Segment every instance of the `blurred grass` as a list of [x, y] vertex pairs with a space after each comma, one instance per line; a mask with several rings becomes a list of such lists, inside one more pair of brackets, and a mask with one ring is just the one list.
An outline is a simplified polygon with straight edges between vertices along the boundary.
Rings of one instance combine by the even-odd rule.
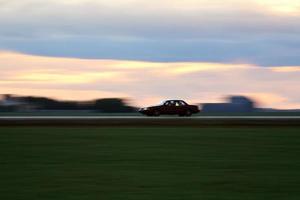
[[70, 199], [137, 200], [195, 200], [203, 199], [230, 200], [241, 199], [251, 200], [268, 199], [277, 200], [288, 199], [300, 199], [300, 128], [170, 128], [126, 128], [122, 127], [106, 128], [62, 128], [48, 127], [6, 128], [0, 127], [0, 199], [10, 200], [25, 199], [57, 199], [66, 200]]

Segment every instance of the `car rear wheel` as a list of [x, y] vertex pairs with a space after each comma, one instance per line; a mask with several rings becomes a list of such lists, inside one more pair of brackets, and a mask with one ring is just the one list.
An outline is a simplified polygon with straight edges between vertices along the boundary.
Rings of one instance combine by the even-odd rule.
[[180, 113], [177, 115], [181, 117], [185, 116], [185, 113]]
[[153, 112], [153, 116], [160, 116], [160, 112], [158, 110], [154, 110]]

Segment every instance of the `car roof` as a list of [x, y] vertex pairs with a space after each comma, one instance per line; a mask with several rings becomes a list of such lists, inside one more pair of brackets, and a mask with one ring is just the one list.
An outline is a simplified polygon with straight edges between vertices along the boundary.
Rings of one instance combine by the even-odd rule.
[[166, 100], [163, 102], [174, 101], [181, 101], [186, 102], [183, 100]]

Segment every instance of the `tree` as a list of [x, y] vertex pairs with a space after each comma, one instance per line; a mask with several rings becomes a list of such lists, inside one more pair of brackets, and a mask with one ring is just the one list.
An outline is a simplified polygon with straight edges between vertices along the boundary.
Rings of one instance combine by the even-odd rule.
[[115, 98], [109, 98], [105, 99], [100, 99], [95, 101], [95, 110], [100, 111], [106, 113], [121, 113], [130, 112], [134, 112], [135, 109], [134, 108], [127, 105], [123, 99]]

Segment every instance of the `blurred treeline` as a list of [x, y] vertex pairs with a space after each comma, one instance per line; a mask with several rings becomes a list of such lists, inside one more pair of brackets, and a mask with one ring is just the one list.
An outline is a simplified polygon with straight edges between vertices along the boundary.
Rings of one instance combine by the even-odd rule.
[[100, 112], [107, 113], [126, 113], [135, 112], [136, 108], [129, 105], [127, 100], [119, 98], [112, 98], [98, 99], [90, 101], [62, 101], [54, 99], [42, 97], [25, 96], [25, 97], [9, 95], [3, 95], [0, 105], [0, 112], [29, 111], [43, 111], [50, 110], [48, 111], [59, 110], [84, 110]]

